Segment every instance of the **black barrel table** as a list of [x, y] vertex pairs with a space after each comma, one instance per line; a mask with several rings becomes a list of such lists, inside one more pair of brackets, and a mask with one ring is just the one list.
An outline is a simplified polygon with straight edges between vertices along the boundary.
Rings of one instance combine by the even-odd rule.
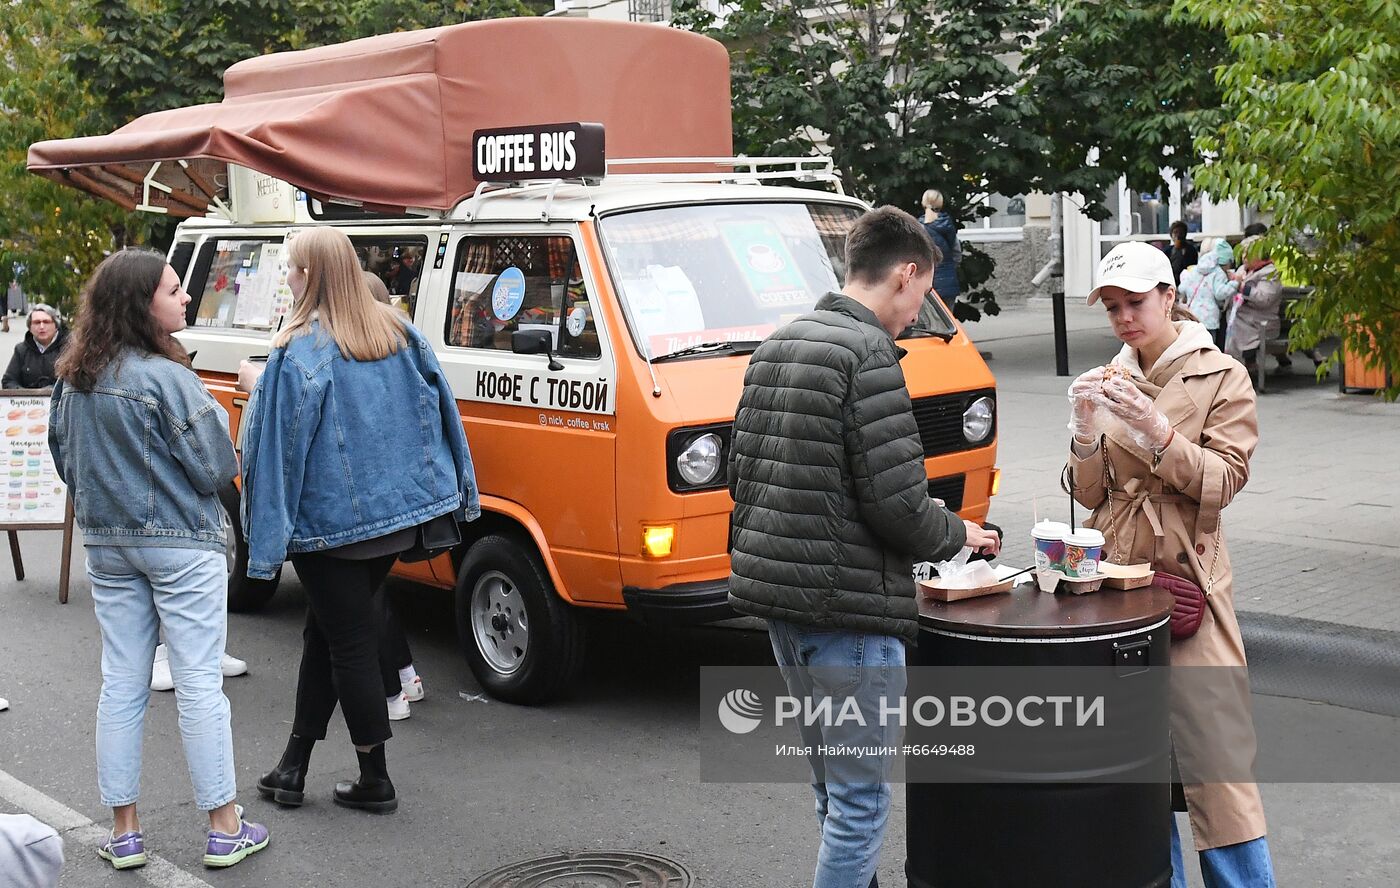
[[1084, 729], [1028, 727], [1029, 714], [1047, 714], [1043, 705], [1007, 727], [989, 728], [1011, 712], [1005, 703], [992, 707], [979, 736], [992, 739], [971, 755], [939, 755], [965, 751], [945, 720], [937, 726], [906, 720], [907, 874], [909, 888], [1148, 888], [1170, 884], [1170, 740], [1167, 728], [1170, 593], [1154, 586], [1130, 591], [1101, 590], [1081, 596], [1043, 593], [1033, 584], [1022, 584], [1008, 593], [949, 603], [920, 598], [920, 637], [910, 656], [910, 700], [972, 688], [971, 697], [1006, 696], [1012, 706], [1047, 698], [1023, 695], [1041, 683], [1076, 690], [1097, 687], [1108, 696], [1101, 725], [1091, 719]]

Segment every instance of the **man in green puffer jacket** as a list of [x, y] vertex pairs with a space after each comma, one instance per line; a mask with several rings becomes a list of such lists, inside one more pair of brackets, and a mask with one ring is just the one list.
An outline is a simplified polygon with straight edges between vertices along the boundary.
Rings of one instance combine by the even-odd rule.
[[766, 618], [775, 655], [793, 697], [833, 697], [833, 712], [841, 712], [846, 697], [855, 697], [866, 724], [812, 725], [801, 728], [813, 770], [822, 835], [814, 888], [862, 888], [873, 883], [890, 800], [886, 757], [862, 756], [859, 761], [815, 754], [819, 745], [891, 748], [899, 744], [899, 724], [881, 725], [881, 700], [895, 702], [905, 691], [905, 642], [915, 640], [917, 629], [912, 566], [915, 560], [945, 560], [967, 545], [992, 555], [1000, 549], [999, 536], [941, 507], [928, 497], [923, 449], [899, 360], [904, 352], [893, 339], [914, 323], [931, 286], [938, 252], [919, 223], [904, 211], [885, 206], [861, 216], [847, 237], [844, 291], [825, 295], [813, 311], [772, 334], [753, 354], [736, 414], [728, 467], [728, 486], [734, 501], [729, 602], [738, 612]]

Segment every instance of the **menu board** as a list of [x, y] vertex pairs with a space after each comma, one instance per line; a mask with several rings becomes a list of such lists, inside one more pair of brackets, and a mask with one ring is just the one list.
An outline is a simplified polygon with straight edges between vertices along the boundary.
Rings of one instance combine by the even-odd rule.
[[46, 394], [0, 394], [0, 486], [0, 524], [62, 524], [65, 519], [66, 487], [58, 477], [47, 441], [50, 400]]

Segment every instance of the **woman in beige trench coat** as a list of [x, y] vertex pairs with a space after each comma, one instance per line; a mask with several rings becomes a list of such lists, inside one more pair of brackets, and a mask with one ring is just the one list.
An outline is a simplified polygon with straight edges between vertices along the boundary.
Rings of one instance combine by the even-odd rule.
[[[1106, 534], [1105, 558], [1120, 563], [1151, 562], [1155, 568], [1192, 580], [1207, 592], [1207, 610], [1194, 637], [1172, 642], [1172, 740], [1206, 888], [1274, 888], [1261, 799], [1252, 777], [1255, 748], [1244, 648], [1233, 604], [1232, 572], [1219, 514], [1245, 484], [1258, 435], [1253, 386], [1244, 366], [1216, 349], [1209, 332], [1175, 304], [1172, 270], [1163, 252], [1133, 241], [1114, 248], [1100, 264], [1100, 286], [1089, 294], [1088, 303], [1102, 300], [1115, 333], [1125, 344], [1106, 379], [1103, 366], [1080, 376], [1071, 388], [1074, 437], [1067, 472], [1075, 499], [1094, 513], [1087, 523]], [[1173, 887], [1187, 885], [1173, 818]]]

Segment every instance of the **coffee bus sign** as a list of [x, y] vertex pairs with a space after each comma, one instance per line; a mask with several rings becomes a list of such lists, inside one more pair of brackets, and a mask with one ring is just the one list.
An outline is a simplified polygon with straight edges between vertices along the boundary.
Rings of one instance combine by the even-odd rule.
[[566, 179], [599, 178], [605, 174], [604, 128], [601, 124], [573, 122], [534, 126], [475, 130], [473, 137], [473, 177], [480, 182], [503, 182], [562, 178]]

